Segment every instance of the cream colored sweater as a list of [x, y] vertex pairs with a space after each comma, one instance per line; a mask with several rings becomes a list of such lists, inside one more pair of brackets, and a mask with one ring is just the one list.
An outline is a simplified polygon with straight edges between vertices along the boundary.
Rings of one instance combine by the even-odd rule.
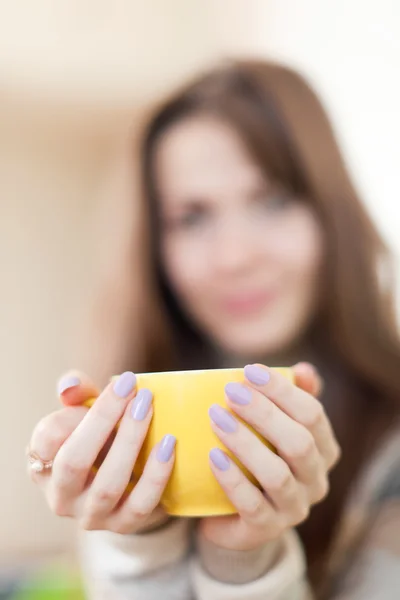
[[[192, 538], [194, 523], [188, 520], [172, 519], [156, 529], [142, 535], [119, 535], [106, 532], [81, 532], [82, 562], [89, 600], [311, 600], [313, 596], [307, 583], [304, 555], [300, 540], [294, 531], [290, 531], [277, 542], [251, 552], [235, 552], [223, 550], [202, 540], [193, 549]], [[400, 435], [397, 429], [385, 441], [354, 487], [335, 545], [330, 570], [330, 600], [400, 600]]]

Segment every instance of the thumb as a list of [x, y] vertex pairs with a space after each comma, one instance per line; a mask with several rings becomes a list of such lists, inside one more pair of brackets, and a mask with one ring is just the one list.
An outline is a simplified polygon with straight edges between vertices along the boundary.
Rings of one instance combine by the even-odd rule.
[[301, 362], [294, 365], [293, 369], [295, 377], [295, 385], [312, 395], [317, 397], [321, 394], [323, 387], [323, 381], [315, 367], [310, 363], [305, 362]]
[[86, 400], [99, 396], [99, 389], [87, 375], [78, 371], [69, 371], [59, 379], [57, 386], [57, 392], [60, 400], [65, 406], [82, 405]]

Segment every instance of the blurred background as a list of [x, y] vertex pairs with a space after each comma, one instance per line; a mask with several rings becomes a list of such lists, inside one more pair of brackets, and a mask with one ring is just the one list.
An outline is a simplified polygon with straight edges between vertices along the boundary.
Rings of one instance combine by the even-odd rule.
[[[69, 556], [73, 556], [73, 529], [70, 523], [51, 516], [38, 492], [25, 475], [24, 448], [34, 425], [41, 416], [56, 408], [55, 382], [63, 371], [81, 363], [76, 342], [84, 337], [81, 329], [102, 278], [102, 268], [117, 246], [107, 244], [108, 239], [118, 240], [120, 253], [138, 216], [135, 198], [134, 154], [129, 165], [122, 160], [152, 102], [167, 90], [215, 61], [233, 56], [263, 56], [278, 59], [296, 67], [309, 78], [329, 109], [353, 177], [380, 229], [396, 254], [400, 254], [400, 180], [399, 176], [400, 104], [400, 4], [395, 0], [338, 0], [329, 3], [318, 0], [178, 0], [141, 2], [133, 0], [0, 0], [0, 245], [1, 275], [0, 352], [2, 379], [0, 533], [0, 568], [4, 574], [0, 598], [9, 598], [16, 569], [27, 574], [26, 581], [49, 576], [42, 569], [52, 556], [52, 576], [59, 569], [60, 598], [62, 577], [69, 580]], [[119, 315], [109, 315], [107, 324], [115, 336]], [[18, 598], [25, 598], [28, 591], [18, 591]], [[32, 598], [35, 585], [27, 584]]]

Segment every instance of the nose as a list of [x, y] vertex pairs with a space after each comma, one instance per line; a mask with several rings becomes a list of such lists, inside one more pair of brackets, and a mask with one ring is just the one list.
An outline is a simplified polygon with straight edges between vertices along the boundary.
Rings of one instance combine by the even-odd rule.
[[211, 259], [216, 270], [221, 274], [245, 271], [253, 264], [258, 254], [258, 240], [257, 238], [243, 219], [237, 218], [224, 218], [215, 234], [211, 249]]

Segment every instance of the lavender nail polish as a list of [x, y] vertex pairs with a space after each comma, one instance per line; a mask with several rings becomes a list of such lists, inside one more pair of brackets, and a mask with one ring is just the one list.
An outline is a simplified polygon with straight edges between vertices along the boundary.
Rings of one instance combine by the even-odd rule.
[[225, 391], [229, 399], [233, 402], [240, 405], [248, 405], [251, 401], [252, 397], [251, 390], [242, 384], [240, 383], [232, 382], [225, 385]]
[[226, 454], [219, 448], [215, 448], [210, 451], [210, 459], [216, 468], [222, 471], [227, 471], [230, 466], [230, 461]]
[[128, 371], [120, 375], [114, 384], [113, 389], [116, 395], [122, 398], [126, 398], [133, 390], [136, 384], [136, 377], [133, 373]]
[[170, 459], [173, 453], [176, 443], [176, 438], [172, 435], [168, 434], [164, 436], [164, 437], [160, 443], [159, 447], [157, 451], [157, 459], [162, 463], [167, 463]]
[[215, 404], [210, 407], [209, 411], [209, 415], [213, 422], [223, 431], [227, 433], [232, 433], [236, 431], [237, 427], [237, 422], [233, 416], [227, 411], [220, 406]]
[[145, 419], [149, 411], [151, 405], [152, 399], [152, 392], [148, 389], [144, 388], [139, 390], [133, 403], [131, 410], [131, 414], [134, 420], [141, 421]]
[[79, 386], [81, 384], [81, 380], [76, 376], [63, 376], [59, 381], [57, 385], [57, 390], [59, 395], [61, 395], [66, 391], [71, 388]]
[[244, 373], [247, 379], [252, 383], [256, 385], [264, 385], [268, 383], [270, 379], [270, 375], [268, 371], [262, 368], [257, 365], [247, 365], [244, 369]]

